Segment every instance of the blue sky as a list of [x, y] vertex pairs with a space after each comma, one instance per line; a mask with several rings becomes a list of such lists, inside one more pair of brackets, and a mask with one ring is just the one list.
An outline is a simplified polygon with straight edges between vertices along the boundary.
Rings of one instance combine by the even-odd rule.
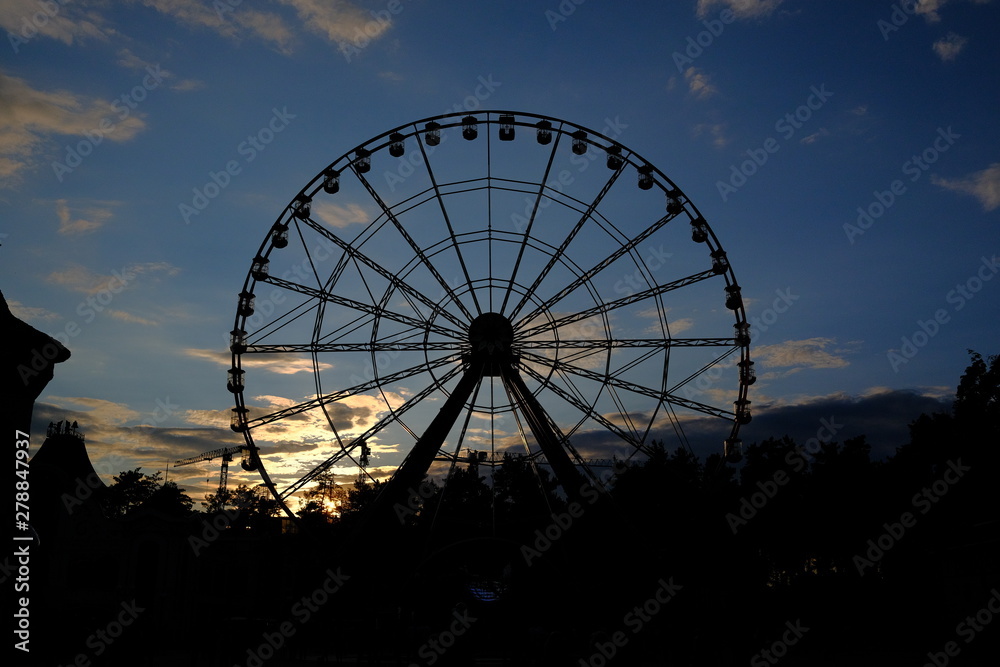
[[[2, 288], [16, 315], [47, 333], [62, 336], [72, 352], [36, 405], [36, 424], [67, 417], [79, 420], [97, 469], [106, 476], [139, 464], [148, 470], [236, 439], [227, 427], [232, 398], [225, 389], [228, 335], [249, 263], [273, 223], [294, 195], [334, 159], [389, 129], [444, 112], [503, 109], [553, 116], [609, 134], [671, 178], [702, 212], [727, 251], [756, 331], [752, 351], [760, 380], [750, 390], [756, 419], [742, 433], [748, 441], [786, 432], [809, 438], [825, 414], [846, 424], [838, 437], [867, 432], [882, 455], [900, 443], [906, 421], [951, 395], [971, 349], [995, 354], [1000, 308], [1000, 150], [997, 30], [1000, 4], [986, 0], [935, 0], [912, 3], [825, 3], [788, 0], [701, 0], [697, 2], [527, 2], [517, 3], [256, 1], [205, 3], [183, 0], [63, 3], [9, 0], [0, 9], [6, 44], [0, 46], [0, 180]], [[310, 373], [258, 372], [263, 395], [292, 402], [306, 395], [290, 382], [310, 379]], [[177, 478], [197, 496], [211, 488], [215, 464]], [[197, 214], [183, 213], [214, 175], [227, 183]], [[329, 215], [365, 217], [371, 202], [346, 201]], [[376, 418], [378, 407], [356, 399], [356, 424]], [[383, 463], [390, 464], [393, 445], [386, 440]]]

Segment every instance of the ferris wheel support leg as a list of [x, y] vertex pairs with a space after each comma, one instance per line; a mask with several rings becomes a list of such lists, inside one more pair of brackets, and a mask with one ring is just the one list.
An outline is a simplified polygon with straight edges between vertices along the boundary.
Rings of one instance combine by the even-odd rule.
[[585, 483], [556, 434], [544, 409], [525, 384], [513, 364], [503, 364], [501, 368], [501, 379], [515, 398], [533, 434], [566, 494], [569, 500], [578, 500]]
[[405, 504], [409, 496], [415, 494], [417, 489], [465, 406], [482, 376], [484, 363], [480, 360], [473, 360], [466, 370], [449, 397], [419, 439], [370, 509], [371, 517], [396, 517], [396, 514], [389, 509], [400, 503]]

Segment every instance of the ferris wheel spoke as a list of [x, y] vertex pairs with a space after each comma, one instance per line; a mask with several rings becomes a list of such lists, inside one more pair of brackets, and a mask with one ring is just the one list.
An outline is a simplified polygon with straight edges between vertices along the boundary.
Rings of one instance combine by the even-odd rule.
[[359, 180], [382, 210], [384, 214], [397, 230], [420, 261], [431, 274], [451, 300], [462, 311], [463, 315], [471, 321], [473, 316], [451, 287], [415, 241], [371, 184], [362, 174], [352, 167], [354, 172]]
[[717, 417], [731, 419], [736, 415], [732, 412], [676, 395], [670, 392], [637, 384], [612, 375], [597, 373], [591, 370], [558, 360], [554, 360], [527, 352], [521, 358], [530, 358], [536, 362], [586, 378], [594, 381], [666, 402]]
[[[668, 283], [660, 284], [619, 299], [600, 304], [585, 310], [576, 312], [517, 333], [520, 337], [531, 337], [576, 322], [587, 319], [596, 315], [601, 315], [634, 303], [711, 278], [717, 275], [713, 270], [708, 270]], [[515, 327], [515, 331], [520, 326], [524, 326], [531, 322], [524, 317]]]
[[427, 351], [442, 352], [460, 352], [467, 348], [455, 342], [429, 341], [415, 341], [413, 342], [367, 342], [351, 343], [347, 342], [331, 343], [275, 344], [262, 344], [248, 345], [244, 354], [320, 353], [335, 352], [358, 352], [362, 353], [375, 352], [423, 352]]
[[511, 271], [511, 277], [500, 308], [500, 313], [504, 312], [512, 292], [513, 287], [516, 283], [516, 278], [528, 241], [531, 237], [531, 231], [546, 187], [562, 133], [556, 134], [544, 171], [543, 176], [539, 184], [532, 207], [523, 235], [516, 258]]
[[546, 390], [550, 391], [575, 407], [578, 411], [606, 428], [637, 449], [648, 453], [648, 449], [643, 442], [632, 433], [626, 431], [597, 412], [585, 402], [580, 400], [568, 391], [547, 379], [529, 366], [521, 362], [519, 368], [544, 386]]
[[395, 373], [377, 377], [346, 389], [324, 395], [277, 411], [248, 421], [246, 425], [248, 429], [257, 428], [280, 419], [286, 418], [368, 391], [376, 390], [382, 385], [403, 380], [460, 360], [460, 355], [453, 354], [399, 371]]
[[658, 348], [716, 346], [731, 347], [736, 344], [735, 337], [727, 338], [673, 338], [665, 339], [661, 338], [647, 339], [584, 339], [580, 340], [570, 339], [534, 339], [517, 342], [518, 349], [607, 349], [630, 348]]
[[565, 239], [551, 256], [545, 266], [528, 289], [522, 296], [508, 316], [515, 318], [527, 302], [530, 294], [534, 294], [542, 282], [552, 269], [562, 258], [567, 248], [577, 235], [584, 225], [591, 217], [598, 206], [603, 200], [623, 171], [626, 162], [622, 161], [612, 173], [605, 184], [567, 235]]
[[465, 326], [464, 322], [455, 315], [411, 286], [377, 262], [369, 257], [358, 248], [342, 239], [308, 217], [303, 221], [318, 233], [338, 246], [349, 256], [374, 271], [402, 293], [407, 296], [418, 301], [433, 312], [447, 319], [460, 328]]
[[[422, 141], [418, 140], [418, 144], [423, 158], [423, 162], [430, 180], [451, 240], [452, 245], [457, 257], [467, 284], [471, 286], [472, 280], [462, 253], [441, 192]], [[477, 313], [483, 312], [478, 300], [475, 289], [470, 291]]]
[[[431, 384], [409, 398], [402, 404], [390, 410], [388, 414], [380, 419], [363, 433], [354, 438], [351, 443], [318, 465], [299, 480], [288, 486], [281, 494], [282, 499], [288, 498], [324, 472], [337, 462], [346, 456], [350, 456], [350, 452], [361, 444], [372, 439], [388, 425], [399, 420], [402, 415], [425, 399], [438, 389], [438, 385]], [[457, 366], [445, 372], [440, 379], [440, 383], [446, 382], [462, 371], [462, 366]]]
[[561, 300], [628, 253], [674, 218], [676, 214], [669, 213], [655, 222], [638, 235], [620, 246], [603, 260], [576, 278], [553, 296], [541, 303], [536, 305], [534, 309], [524, 316], [520, 318], [520, 322], [530, 322], [541, 314], [555, 306]]
[[298, 292], [322, 301], [335, 304], [349, 309], [392, 320], [419, 329], [426, 329], [445, 336], [455, 338], [461, 336], [457, 332], [424, 320], [418, 319], [382, 308], [378, 306], [357, 301], [326, 291], [310, 287], [272, 276], [265, 278], [265, 282], [293, 291]]

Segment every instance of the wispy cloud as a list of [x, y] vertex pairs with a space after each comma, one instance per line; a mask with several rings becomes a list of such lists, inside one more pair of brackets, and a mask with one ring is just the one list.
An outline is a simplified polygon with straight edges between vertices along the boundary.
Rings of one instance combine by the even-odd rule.
[[[304, 356], [289, 354], [268, 354], [264, 355], [249, 355], [242, 358], [242, 365], [244, 369], [260, 370], [283, 374], [311, 373], [315, 370], [312, 360]], [[232, 363], [231, 353], [227, 351], [220, 351], [204, 349], [190, 348], [184, 350], [185, 356], [209, 361], [225, 367], [230, 367]], [[328, 363], [322, 362], [318, 364], [319, 370], [328, 370], [334, 367]]]
[[60, 222], [58, 232], [63, 235], [75, 235], [93, 232], [102, 227], [113, 215], [112, 209], [107, 205], [100, 205], [81, 207], [70, 207], [66, 199], [60, 199], [55, 202], [56, 206], [56, 212]]
[[953, 61], [963, 49], [968, 41], [968, 39], [953, 32], [949, 32], [945, 37], [933, 43], [933, 50], [944, 62]]
[[[46, 11], [37, 0], [4, 0], [0, 5], [0, 25], [8, 35], [8, 39], [18, 49], [24, 47], [15, 40], [21, 39], [26, 41], [39, 36], [55, 39], [69, 45], [79, 40], [88, 39], [98, 39], [103, 40], [115, 33], [96, 12], [86, 9], [75, 3], [51, 3], [56, 11]], [[45, 17], [44, 21], [34, 19], [39, 14]]]
[[833, 338], [816, 337], [808, 339], [787, 341], [777, 344], [754, 347], [754, 355], [760, 368], [783, 368], [789, 370], [779, 373], [764, 374], [763, 379], [785, 376], [807, 369], [823, 369], [842, 368], [849, 365], [848, 360], [836, 354], [842, 350], [831, 350], [826, 349], [837, 344]]
[[293, 33], [280, 15], [270, 12], [264, 12], [245, 6], [233, 6], [225, 4], [226, 10], [220, 10], [218, 5], [225, 3], [209, 3], [198, 0], [141, 0], [143, 4], [188, 25], [210, 29], [224, 36], [236, 39], [248, 36], [260, 39], [282, 53], [290, 53], [293, 40]]
[[932, 177], [932, 183], [946, 189], [970, 195], [977, 198], [985, 211], [991, 211], [1000, 207], [1000, 163], [993, 163], [988, 168], [957, 179], [946, 179], [935, 176]]
[[99, 274], [79, 264], [70, 264], [64, 269], [50, 273], [47, 279], [49, 283], [66, 287], [71, 290], [88, 294], [95, 294], [105, 291], [119, 292], [133, 284], [137, 276], [142, 275], [152, 276], [161, 275], [174, 276], [181, 270], [165, 262], [151, 262], [126, 265], [121, 271], [116, 271], [109, 274]]
[[698, 0], [697, 7], [697, 14], [699, 18], [703, 18], [717, 8], [731, 10], [736, 18], [742, 19], [763, 17], [772, 13], [782, 4], [783, 0]]
[[818, 130], [818, 131], [800, 139], [800, 143], [808, 145], [814, 143], [820, 139], [824, 137], [829, 136], [829, 132], [825, 127]]
[[26, 322], [50, 321], [60, 319], [60, 315], [43, 308], [26, 306], [20, 302], [11, 300], [7, 302], [9, 307], [14, 316]]
[[85, 136], [87, 132], [95, 133], [103, 122], [113, 121], [114, 130], [102, 135], [117, 142], [129, 140], [146, 126], [140, 113], [132, 113], [122, 120], [112, 101], [78, 95], [65, 91], [39, 91], [24, 80], [0, 73], [0, 97], [4, 102], [0, 106], [0, 177], [12, 177], [33, 163], [45, 146], [49, 135]]
[[710, 76], [701, 69], [696, 67], [690, 67], [683, 73], [688, 86], [689, 92], [698, 99], [706, 99], [718, 93], [718, 89], [710, 82]]
[[372, 40], [380, 37], [391, 27], [391, 21], [377, 21], [371, 13], [344, 0], [333, 1], [325, 0], [280, 0], [285, 4], [294, 7], [299, 17], [308, 29], [325, 36], [331, 41], [342, 47], [363, 39]]
[[693, 136], [697, 138], [703, 135], [708, 136], [711, 140], [712, 145], [716, 148], [723, 148], [730, 143], [731, 139], [725, 134], [728, 126], [726, 123], [702, 123], [697, 125], [693, 129]]
[[371, 220], [369, 214], [358, 204], [350, 203], [343, 206], [332, 202], [325, 201], [313, 205], [312, 214], [332, 227], [337, 228], [343, 228], [353, 224], [365, 223]]

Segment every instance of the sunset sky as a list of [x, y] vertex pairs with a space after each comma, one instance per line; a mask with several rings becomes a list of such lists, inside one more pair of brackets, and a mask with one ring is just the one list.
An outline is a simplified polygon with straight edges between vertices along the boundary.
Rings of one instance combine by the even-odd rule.
[[[455, 111], [510, 110], [554, 116], [611, 135], [667, 174], [701, 210], [727, 251], [756, 334], [751, 348], [759, 379], [751, 391], [755, 420], [742, 432], [745, 443], [786, 432], [804, 441], [832, 419], [839, 439], [866, 433], [877, 457], [906, 442], [906, 423], [925, 411], [946, 408], [971, 350], [995, 355], [1000, 308], [1000, 52], [996, 46], [1000, 1], [932, 0], [892, 3], [725, 0], [614, 3], [600, 0], [494, 3], [286, 0], [129, 0], [113, 2], [6, 0], [0, 7], [5, 44], [0, 45], [0, 288], [17, 316], [65, 343], [73, 353], [36, 403], [33, 445], [39, 446], [49, 420], [78, 420], [95, 467], [106, 479], [125, 469], [163, 470], [168, 462], [240, 440], [228, 427], [232, 397], [226, 390], [228, 337], [249, 263], [278, 215], [301, 188], [333, 160], [381, 133], [415, 120]], [[289, 379], [310, 383], [311, 364], [259, 369], [252, 390], [257, 404], [277, 406], [302, 400]], [[218, 482], [215, 463], [169, 472], [197, 500]], [[363, 224], [376, 207], [359, 197], [325, 211], [331, 228]], [[360, 396], [344, 406], [359, 428], [377, 419], [379, 402]], [[316, 438], [323, 425], [296, 421], [283, 440]], [[718, 439], [689, 434], [701, 455], [722, 449]], [[259, 479], [233, 468], [231, 484]], [[670, 250], [679, 261], [692, 248], [679, 246]], [[199, 200], [215, 177], [215, 196]]]

